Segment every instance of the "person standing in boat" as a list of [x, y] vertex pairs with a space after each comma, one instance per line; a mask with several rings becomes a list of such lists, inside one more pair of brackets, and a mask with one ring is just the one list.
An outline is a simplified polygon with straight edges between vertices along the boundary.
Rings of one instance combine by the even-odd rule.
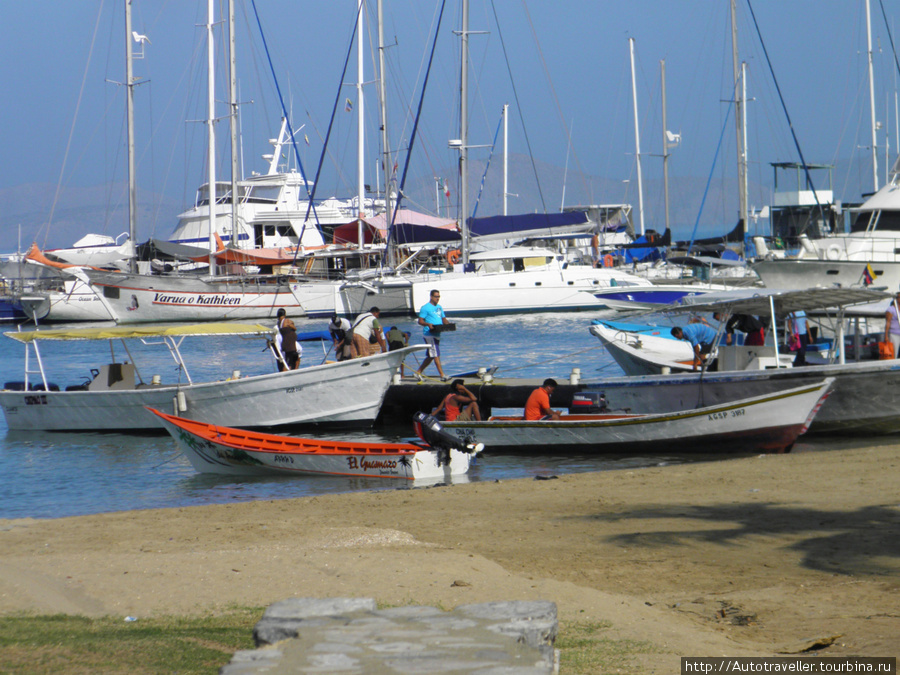
[[337, 362], [351, 359], [351, 348], [349, 335], [351, 328], [349, 320], [342, 318], [335, 314], [328, 325], [328, 329], [332, 338]]
[[550, 398], [558, 385], [554, 379], [549, 378], [544, 380], [541, 387], [537, 388], [532, 392], [527, 400], [524, 410], [524, 420], [528, 421], [545, 420], [559, 420], [561, 415], [560, 411], [552, 409], [550, 405]]
[[690, 323], [683, 327], [676, 326], [671, 329], [671, 335], [677, 339], [689, 341], [694, 351], [693, 370], [695, 371], [703, 364], [711, 350], [717, 334], [716, 330], [704, 322]]
[[287, 317], [285, 308], [278, 308], [276, 315], [277, 319], [276, 324], [277, 329], [275, 339], [276, 353], [278, 357], [278, 372], [297, 369], [299, 365], [301, 348], [297, 340], [297, 334], [294, 322]]
[[898, 315], [898, 303], [900, 303], [900, 292], [898, 292], [892, 301], [885, 315], [886, 324], [885, 331], [884, 342], [891, 342], [893, 349], [893, 358], [896, 358], [900, 347], [900, 315]]
[[443, 412], [445, 421], [482, 421], [479, 407], [477, 403], [477, 397], [465, 387], [463, 379], [455, 379], [451, 384], [451, 391], [444, 398], [438, 407], [432, 411], [432, 415], [436, 416]]
[[365, 357], [375, 353], [374, 344], [380, 345], [381, 352], [388, 352], [379, 320], [380, 312], [379, 307], [372, 307], [369, 312], [363, 313], [357, 317], [351, 329], [351, 358]]
[[805, 366], [807, 364], [805, 356], [809, 341], [807, 318], [805, 312], [800, 310], [789, 313], [788, 318], [790, 322], [792, 335], [796, 335], [799, 341], [799, 345], [796, 351], [797, 353], [793, 362], [793, 367]]
[[414, 375], [421, 381], [423, 370], [434, 361], [442, 381], [448, 380], [442, 368], [440, 356], [440, 329], [434, 330], [435, 326], [443, 326], [449, 324], [443, 309], [439, 303], [441, 293], [434, 288], [430, 293], [430, 300], [418, 312], [418, 324], [424, 327], [423, 332], [424, 341], [429, 347], [426, 357], [418, 370], [414, 371]]
[[[410, 334], [409, 332], [400, 330], [397, 326], [392, 326], [385, 337], [390, 351], [398, 350], [407, 347], [409, 342]], [[400, 370], [401, 378], [405, 376], [405, 361], [401, 361]]]
[[[764, 345], [764, 327], [762, 323], [758, 318], [751, 315], [743, 314], [733, 314], [728, 320], [725, 325], [725, 329], [726, 345], [732, 345], [735, 330], [745, 333], [745, 339], [743, 344], [749, 346], [760, 346]], [[715, 320], [721, 322], [723, 314], [717, 312], [713, 314]]]

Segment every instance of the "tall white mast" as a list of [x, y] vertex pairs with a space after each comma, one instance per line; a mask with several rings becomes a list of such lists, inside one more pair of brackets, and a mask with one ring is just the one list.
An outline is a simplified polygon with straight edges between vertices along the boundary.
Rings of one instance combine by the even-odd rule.
[[742, 216], [744, 224], [744, 233], [747, 234], [749, 227], [749, 197], [748, 174], [749, 160], [748, 162], [747, 120], [747, 85], [746, 81], [747, 73], [747, 66], [746, 62], [742, 62], [741, 67], [742, 99], [742, 143], [741, 147], [742, 167], [742, 175], [741, 196], [744, 209]]
[[[382, 149], [382, 168], [385, 180], [384, 202], [385, 206], [385, 222], [389, 228], [392, 221], [392, 198], [391, 189], [393, 173], [393, 164], [390, 151], [387, 120], [386, 97], [386, 89], [385, 50], [383, 28], [383, 0], [378, 0], [377, 4], [378, 32], [378, 37], [380, 108], [380, 114]], [[388, 265], [394, 266], [392, 246], [388, 253]]]
[[[126, 61], [126, 102], [127, 136], [128, 188], [128, 202], [129, 236], [133, 245], [136, 241], [136, 234], [137, 208], [135, 168], [134, 133], [134, 107], [133, 92], [134, 88], [132, 38], [132, 17], [131, 10], [132, 0], [125, 0]], [[136, 272], [136, 261], [133, 255], [129, 260], [129, 268], [130, 272]]]
[[634, 46], [635, 42], [634, 38], [629, 38], [631, 65], [631, 71], [633, 95], [633, 104], [635, 135], [635, 151], [638, 188], [640, 235], [644, 235], [645, 231], [644, 220], [642, 181], [640, 150], [639, 122], [637, 97], [634, 52]]
[[364, 72], [364, 26], [365, 0], [358, 0], [357, 41], [357, 65], [358, 69], [356, 89], [357, 93], [358, 149], [358, 184], [357, 188], [358, 196], [358, 248], [362, 249], [364, 244], [363, 225], [362, 220], [365, 216], [365, 194], [364, 175], [365, 153], [364, 120], [364, 101], [363, 94]]
[[507, 216], [508, 188], [508, 111], [509, 105], [504, 103], [503, 110], [503, 155], [504, 159], [503, 168], [503, 215]]
[[669, 210], [668, 160], [669, 155], [668, 151], [669, 147], [669, 143], [667, 131], [666, 79], [665, 60], [660, 60], [661, 92], [663, 151], [664, 195], [665, 221], [666, 230], [670, 229]]
[[211, 275], [215, 275], [215, 253], [216, 245], [215, 241], [216, 223], [216, 184], [215, 167], [216, 163], [215, 142], [215, 69], [213, 32], [214, 24], [214, 0], [208, 0], [207, 42], [208, 70], [208, 113], [207, 117], [208, 133], [208, 200], [209, 218], [208, 222], [209, 232], [209, 271]]
[[870, 102], [871, 124], [872, 161], [873, 181], [873, 187], [875, 192], [879, 189], [878, 170], [877, 148], [876, 125], [876, 114], [874, 88], [873, 57], [871, 31], [870, 2], [866, 0], [865, 6], [866, 10], [868, 74]]
[[231, 151], [231, 208], [232, 212], [231, 227], [231, 245], [239, 248], [238, 217], [237, 213], [239, 198], [237, 185], [239, 172], [238, 151], [238, 109], [236, 75], [235, 29], [234, 0], [229, 0], [228, 4], [229, 50], [229, 92]]
[[739, 192], [739, 218], [743, 225], [743, 234], [747, 234], [748, 219], [746, 194], [744, 190], [746, 167], [744, 153], [744, 144], [742, 140], [744, 123], [743, 118], [744, 109], [740, 86], [741, 78], [741, 68], [738, 55], [737, 34], [736, 0], [731, 0], [732, 55], [733, 59], [733, 87], [735, 110], [736, 148]]
[[468, 263], [469, 234], [467, 218], [468, 214], [468, 114], [468, 31], [469, 7], [468, 0], [462, 1], [461, 50], [461, 60], [460, 83], [461, 88], [460, 109], [460, 155], [459, 164], [460, 186], [460, 221], [462, 261], [464, 265]]

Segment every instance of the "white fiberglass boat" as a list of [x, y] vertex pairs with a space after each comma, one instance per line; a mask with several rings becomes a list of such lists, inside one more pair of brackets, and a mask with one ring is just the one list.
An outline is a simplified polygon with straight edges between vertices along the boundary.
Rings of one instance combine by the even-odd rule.
[[[248, 362], [240, 350], [235, 352], [232, 368], [227, 368], [221, 380], [193, 382], [179, 348], [186, 337], [255, 336], [265, 340], [273, 336], [273, 329], [264, 325], [210, 324], [163, 327], [124, 327], [8, 332], [4, 335], [25, 344], [25, 379], [19, 382], [6, 382], [0, 394], [0, 404], [10, 430], [99, 430], [132, 431], [161, 428], [162, 422], [145, 408], [173, 411], [179, 416], [211, 423], [253, 427], [327, 423], [373, 423], [395, 372], [407, 354], [426, 347], [416, 346], [368, 357], [280, 372], [266, 372], [245, 376], [237, 369]], [[110, 343], [107, 361], [92, 370], [86, 383], [61, 388], [50, 380], [39, 347], [40, 342], [47, 341], [93, 340]], [[165, 344], [176, 363], [179, 380], [165, 383], [158, 374], [148, 378], [136, 365], [127, 341], [136, 339], [146, 344]], [[121, 354], [116, 356], [114, 346], [121, 343]]]

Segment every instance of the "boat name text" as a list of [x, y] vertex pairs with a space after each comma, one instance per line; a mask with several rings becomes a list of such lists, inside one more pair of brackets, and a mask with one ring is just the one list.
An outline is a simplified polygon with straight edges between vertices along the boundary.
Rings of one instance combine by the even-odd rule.
[[236, 297], [230, 297], [226, 295], [204, 295], [200, 294], [180, 295], [170, 295], [162, 293], [154, 293], [153, 304], [180, 305], [190, 305], [219, 306], [240, 305], [240, 298]]
[[347, 457], [348, 469], [356, 470], [361, 469], [365, 471], [375, 470], [380, 471], [386, 470], [396, 472], [398, 467], [398, 460], [372, 460], [362, 459], [355, 457]]
[[736, 410], [718, 412], [709, 414], [708, 418], [710, 421], [717, 420], [727, 419], [729, 417], [739, 417], [745, 415], [745, 409], [734, 409]]

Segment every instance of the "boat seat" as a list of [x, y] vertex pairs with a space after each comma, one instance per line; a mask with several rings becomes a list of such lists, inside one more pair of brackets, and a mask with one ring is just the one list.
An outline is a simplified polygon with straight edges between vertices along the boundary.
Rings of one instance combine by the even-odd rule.
[[88, 390], [93, 391], [124, 390], [134, 390], [136, 382], [134, 365], [130, 363], [114, 363], [100, 366], [98, 373], [88, 385]]

